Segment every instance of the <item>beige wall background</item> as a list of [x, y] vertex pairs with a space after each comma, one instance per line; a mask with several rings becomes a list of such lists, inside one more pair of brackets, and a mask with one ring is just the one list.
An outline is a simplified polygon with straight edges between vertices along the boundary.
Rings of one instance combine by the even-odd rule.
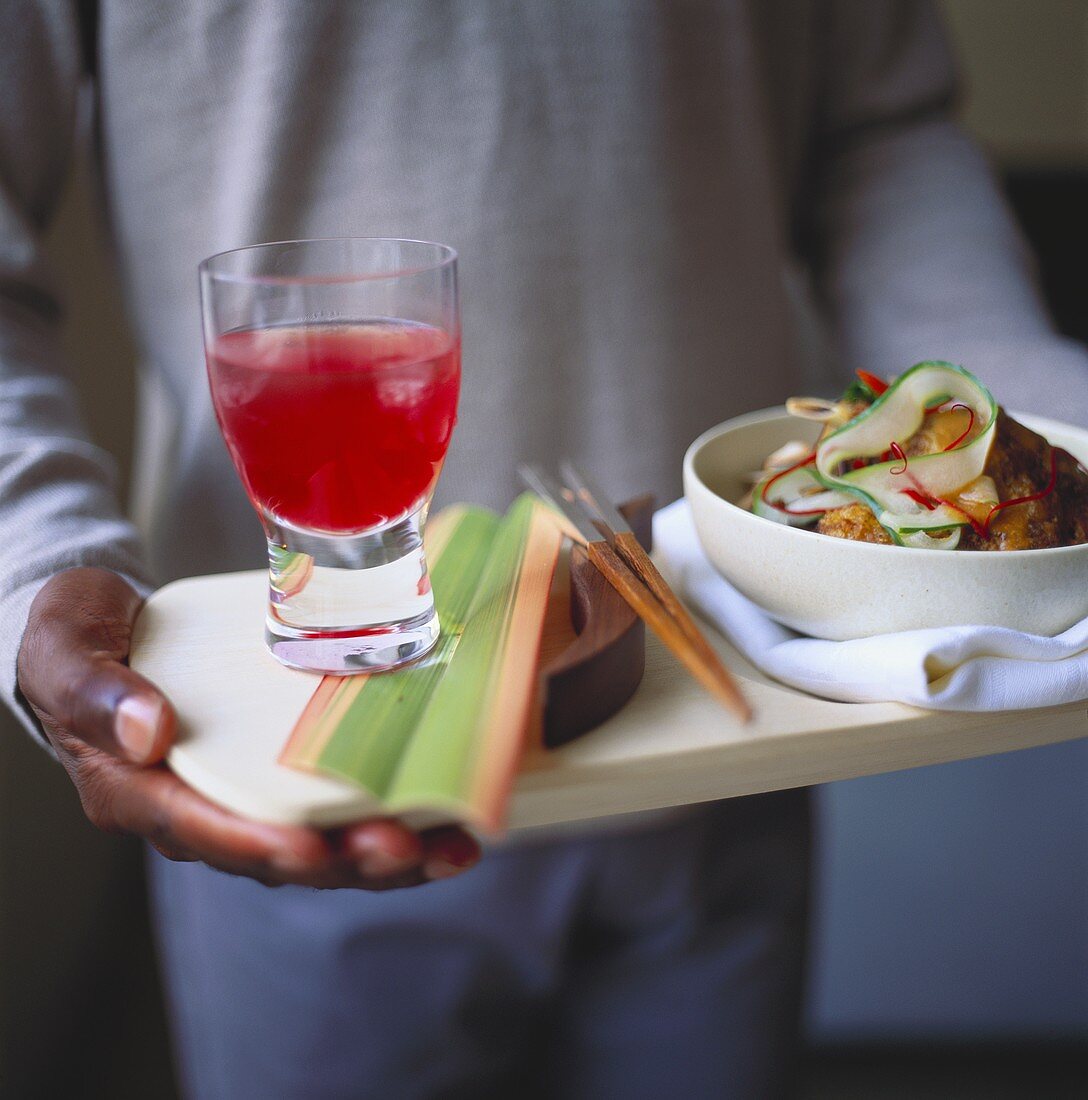
[[967, 80], [966, 124], [988, 146], [1001, 166], [1012, 168], [1088, 168], [1088, 4], [1083, 0], [941, 0], [941, 5]]
[[[46, 1096], [73, 1094], [60, 1059], [78, 1064], [81, 1050], [101, 1049], [106, 1055], [80, 1083], [78, 1096], [168, 1096], [160, 1024], [148, 1007], [153, 983], [151, 955], [144, 930], [136, 845], [100, 836], [85, 823], [67, 778], [3, 713], [0, 720], [0, 1091], [5, 1095], [30, 1095], [10, 1085], [29, 1073]], [[968, 93], [966, 121], [1004, 167], [1088, 168], [1088, 4], [1082, 0], [944, 0], [941, 4], [966, 72]], [[125, 472], [132, 454], [134, 351], [125, 331], [119, 294], [83, 172], [73, 183], [48, 241], [49, 254], [68, 296], [64, 338], [93, 436], [116, 455]]]

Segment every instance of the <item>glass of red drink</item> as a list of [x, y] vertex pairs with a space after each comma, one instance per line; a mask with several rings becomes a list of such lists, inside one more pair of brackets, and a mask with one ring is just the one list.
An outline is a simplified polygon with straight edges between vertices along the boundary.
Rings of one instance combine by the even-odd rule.
[[233, 462], [264, 527], [268, 543], [270, 584], [266, 637], [273, 655], [290, 666], [340, 674], [388, 669], [423, 655], [435, 644], [439, 630], [423, 549], [423, 524], [456, 420], [460, 375], [460, 331], [454, 250], [435, 243], [377, 238], [344, 238], [264, 244], [215, 255], [199, 265], [207, 367], [215, 412]]

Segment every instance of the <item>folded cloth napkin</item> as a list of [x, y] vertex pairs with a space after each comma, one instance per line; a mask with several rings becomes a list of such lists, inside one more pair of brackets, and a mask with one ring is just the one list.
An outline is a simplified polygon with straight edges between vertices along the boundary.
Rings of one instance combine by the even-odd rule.
[[717, 573], [701, 549], [687, 502], [681, 499], [656, 513], [653, 528], [655, 555], [678, 593], [727, 637], [754, 665], [776, 680], [826, 698], [844, 701], [897, 701], [931, 709], [984, 712], [1041, 707], [1088, 699], [1088, 617], [1056, 637], [1032, 635], [1005, 628], [978, 626], [923, 629], [838, 642], [806, 637], [776, 622]]

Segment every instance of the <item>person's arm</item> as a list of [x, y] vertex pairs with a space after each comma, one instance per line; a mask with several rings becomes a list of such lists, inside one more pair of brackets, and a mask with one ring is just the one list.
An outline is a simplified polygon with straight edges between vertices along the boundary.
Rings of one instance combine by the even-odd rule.
[[151, 581], [141, 560], [136, 532], [121, 516], [117, 502], [115, 465], [108, 453], [92, 444], [81, 420], [59, 347], [60, 301], [42, 259], [41, 243], [69, 176], [75, 137], [76, 97], [82, 74], [79, 42], [74, 22], [47, 18], [36, 4], [5, 7], [0, 15], [4, 60], [0, 68], [0, 528], [5, 566], [0, 572], [0, 694], [26, 725], [36, 730], [32, 714], [16, 695], [16, 657], [32, 601], [48, 577], [73, 566], [95, 565], [119, 572], [147, 592]]
[[479, 850], [461, 829], [436, 829], [419, 837], [394, 821], [368, 821], [331, 836], [310, 829], [278, 827], [243, 820], [204, 800], [159, 763], [175, 737], [176, 718], [167, 699], [125, 663], [133, 623], [148, 581], [134, 528], [122, 517], [115, 494], [113, 467], [108, 455], [88, 441], [57, 343], [60, 305], [43, 268], [41, 244], [68, 176], [75, 134], [76, 98], [83, 75], [75, 4], [0, 5], [0, 321], [0, 536], [5, 564], [0, 573], [0, 694], [39, 736], [43, 734], [74, 782], [89, 819], [105, 831], [141, 834], [171, 859], [197, 860], [266, 882], [381, 889], [448, 876], [472, 864]]
[[917, 0], [829, 1], [822, 5], [818, 63], [821, 75], [813, 129], [813, 193], [806, 227], [818, 292], [831, 320], [838, 353], [847, 371], [860, 367], [881, 375], [896, 374], [920, 359], [938, 358], [960, 363], [977, 374], [1006, 406], [1088, 424], [1088, 356], [1080, 344], [1056, 336], [1035, 287], [1031, 259], [982, 154], [951, 118], [956, 90], [954, 69], [943, 31], [931, 4]]

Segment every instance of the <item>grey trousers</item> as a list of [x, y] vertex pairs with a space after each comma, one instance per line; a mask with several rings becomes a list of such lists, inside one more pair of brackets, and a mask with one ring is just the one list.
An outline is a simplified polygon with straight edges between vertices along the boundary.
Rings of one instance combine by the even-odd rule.
[[809, 867], [809, 799], [800, 791], [729, 800], [630, 832], [515, 845], [488, 851], [478, 867], [455, 879], [411, 890], [379, 894], [266, 887], [207, 869], [152, 857], [153, 897], [183, 1086], [192, 1100], [332, 1100], [336, 1098], [512, 1097], [733, 1098], [764, 1100], [787, 1092], [798, 1041]]

